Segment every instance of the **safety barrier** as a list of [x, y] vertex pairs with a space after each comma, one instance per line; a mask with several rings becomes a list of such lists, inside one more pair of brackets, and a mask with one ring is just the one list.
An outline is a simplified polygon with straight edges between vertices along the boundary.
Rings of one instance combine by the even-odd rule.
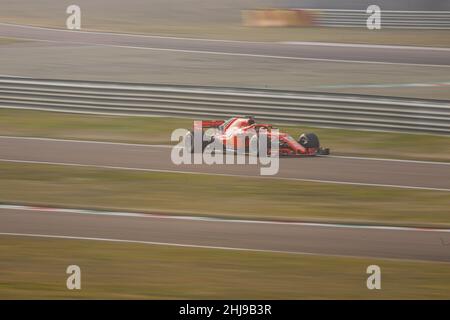
[[311, 126], [377, 130], [422, 132], [450, 134], [450, 102], [446, 101], [368, 96], [254, 89], [134, 84], [106, 82], [32, 79], [7, 77], [0, 77], [0, 108], [27, 109], [78, 113], [118, 115], [187, 117], [200, 119], [211, 118], [224, 118], [239, 114], [254, 115], [257, 119], [283, 124], [301, 124]]
[[[366, 28], [366, 23], [367, 19], [370, 15], [364, 10], [324, 9], [256, 9], [252, 10], [244, 10], [242, 13], [243, 26], [273, 27], [280, 26], [286, 27], [293, 26], [313, 26], [336, 27], [361, 27]], [[425, 29], [450, 29], [450, 11], [403, 11], [381, 10], [381, 28]]]

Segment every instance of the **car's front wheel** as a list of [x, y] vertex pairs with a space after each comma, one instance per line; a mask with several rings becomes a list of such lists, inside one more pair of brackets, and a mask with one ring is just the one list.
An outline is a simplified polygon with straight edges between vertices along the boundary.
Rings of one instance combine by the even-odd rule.
[[306, 148], [319, 148], [320, 146], [319, 138], [318, 138], [316, 134], [312, 133], [303, 133], [298, 139], [299, 144]]

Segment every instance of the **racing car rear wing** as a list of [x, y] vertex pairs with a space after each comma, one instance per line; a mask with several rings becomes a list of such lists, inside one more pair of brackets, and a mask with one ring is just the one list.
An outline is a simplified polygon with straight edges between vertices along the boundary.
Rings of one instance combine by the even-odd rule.
[[202, 121], [194, 121], [194, 128], [216, 128], [223, 124], [226, 121], [222, 120], [204, 120]]

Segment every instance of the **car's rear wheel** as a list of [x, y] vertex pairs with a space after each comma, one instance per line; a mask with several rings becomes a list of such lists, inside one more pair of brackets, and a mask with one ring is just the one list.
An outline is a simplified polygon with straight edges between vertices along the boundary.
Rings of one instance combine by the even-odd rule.
[[[194, 147], [194, 132], [192, 131], [190, 131], [186, 134], [185, 139], [185, 146], [187, 150], [191, 153], [193, 153], [196, 151]], [[201, 152], [203, 152], [206, 147], [212, 142], [212, 138], [211, 137], [210, 141], [204, 141], [204, 135], [202, 138], [202, 147]]]
[[316, 134], [312, 133], [303, 133], [298, 139], [299, 144], [306, 148], [319, 148], [320, 146], [319, 138], [318, 138]]

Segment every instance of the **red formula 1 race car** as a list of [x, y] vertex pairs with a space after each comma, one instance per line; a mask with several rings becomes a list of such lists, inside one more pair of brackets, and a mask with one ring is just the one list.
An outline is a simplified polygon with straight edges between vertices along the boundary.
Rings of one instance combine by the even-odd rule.
[[[194, 131], [189, 132], [188, 146], [191, 152], [197, 152], [194, 147], [194, 132], [201, 132], [202, 139], [201, 150], [202, 151], [214, 142], [216, 144], [219, 142], [224, 151], [231, 151], [244, 150], [247, 154], [249, 151], [249, 146], [252, 145], [252, 139], [256, 138], [259, 139], [261, 133], [265, 135], [269, 141], [278, 138], [278, 151], [280, 156], [305, 156], [326, 155], [330, 152], [328, 148], [321, 148], [319, 138], [313, 133], [304, 133], [299, 136], [298, 140], [296, 140], [286, 133], [275, 131], [273, 126], [269, 124], [259, 124], [250, 116], [238, 116], [225, 120], [216, 120], [198, 121], [194, 122]], [[269, 155], [271, 152], [270, 141], [267, 148]]]

